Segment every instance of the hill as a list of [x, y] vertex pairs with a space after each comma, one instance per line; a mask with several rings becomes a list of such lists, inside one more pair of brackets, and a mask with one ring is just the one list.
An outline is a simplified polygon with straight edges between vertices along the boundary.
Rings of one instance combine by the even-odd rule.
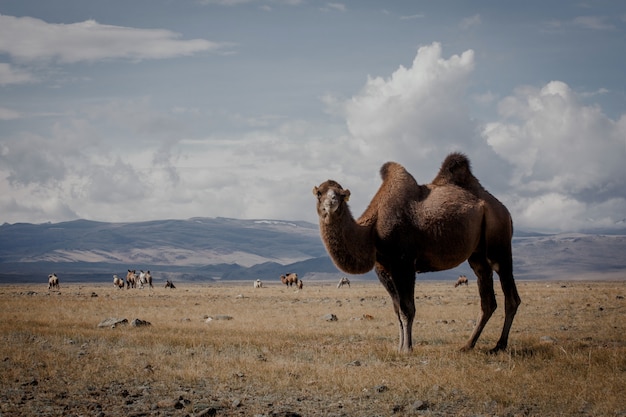
[[[331, 262], [320, 239], [317, 225], [305, 222], [292, 222], [276, 220], [246, 220], [223, 218], [193, 218], [186, 220], [168, 220], [128, 223], [109, 223], [80, 220], [58, 223], [35, 224], [21, 223], [0, 225], [0, 282], [35, 282], [44, 280], [50, 272], [56, 272], [66, 281], [110, 281], [113, 274], [124, 275], [127, 269], [150, 270], [157, 280], [252, 280], [258, 278], [273, 280], [283, 273], [293, 270], [305, 279], [336, 279], [342, 274]], [[519, 231], [513, 241], [515, 275], [522, 279], [548, 279], [552, 278], [608, 276], [626, 271], [626, 261], [623, 256], [626, 250], [626, 232], [609, 235], [586, 233], [548, 235]], [[422, 275], [421, 279], [455, 279], [460, 274], [473, 275], [466, 263], [453, 270]], [[375, 280], [375, 274], [371, 272], [359, 278]]]

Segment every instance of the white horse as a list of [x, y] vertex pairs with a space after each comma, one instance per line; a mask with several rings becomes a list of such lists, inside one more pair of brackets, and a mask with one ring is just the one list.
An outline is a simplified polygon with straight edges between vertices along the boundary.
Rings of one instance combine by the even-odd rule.
[[256, 279], [258, 280], [254, 281], [254, 288], [262, 288], [263, 286], [263, 284], [261, 280], [260, 279]]

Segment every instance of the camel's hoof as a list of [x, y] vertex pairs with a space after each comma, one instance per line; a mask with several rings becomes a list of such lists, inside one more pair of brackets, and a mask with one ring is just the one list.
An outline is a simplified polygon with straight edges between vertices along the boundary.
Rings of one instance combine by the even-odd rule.
[[501, 351], [505, 351], [506, 349], [506, 345], [505, 347], [499, 346], [497, 346], [487, 352], [488, 354], [493, 355], [494, 355], [500, 352]]
[[473, 350], [474, 346], [469, 344], [467, 344], [460, 348], [460, 351], [463, 352], [469, 352]]

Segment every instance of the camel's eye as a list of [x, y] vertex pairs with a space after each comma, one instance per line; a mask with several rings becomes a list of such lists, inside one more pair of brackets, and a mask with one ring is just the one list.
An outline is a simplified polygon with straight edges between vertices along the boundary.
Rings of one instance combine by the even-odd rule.
[[317, 191], [317, 195], [318, 199], [321, 198], [322, 194], [320, 191]]

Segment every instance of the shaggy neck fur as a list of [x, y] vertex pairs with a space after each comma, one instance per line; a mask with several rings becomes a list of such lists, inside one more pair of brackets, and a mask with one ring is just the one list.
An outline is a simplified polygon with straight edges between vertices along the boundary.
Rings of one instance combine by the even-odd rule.
[[336, 212], [320, 218], [319, 222], [322, 239], [329, 254], [337, 267], [346, 273], [355, 274], [361, 274], [369, 272], [374, 266], [375, 262], [375, 249], [371, 226], [362, 226], [356, 223], [346, 203], [344, 201], [341, 206]]

